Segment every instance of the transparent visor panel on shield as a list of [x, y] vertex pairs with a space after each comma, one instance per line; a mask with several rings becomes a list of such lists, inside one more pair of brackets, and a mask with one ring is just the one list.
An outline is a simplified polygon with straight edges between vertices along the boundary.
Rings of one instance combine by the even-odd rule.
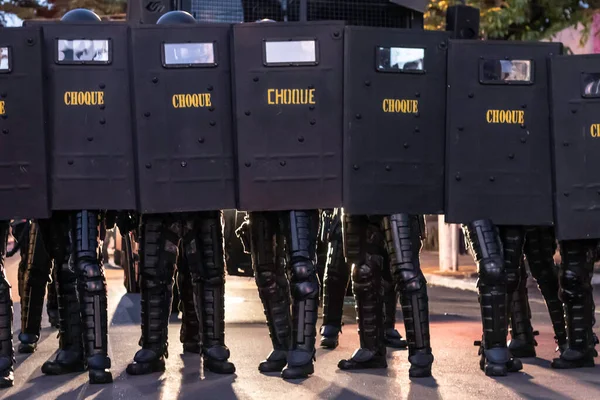
[[377, 70], [389, 72], [420, 72], [424, 71], [424, 59], [425, 49], [421, 48], [384, 47], [376, 47], [376, 60]]
[[7, 47], [0, 47], [0, 73], [10, 72], [10, 57], [9, 48]]
[[264, 53], [265, 65], [315, 65], [317, 62], [317, 49], [316, 40], [301, 40], [293, 41], [265, 41]]
[[531, 60], [504, 60], [486, 59], [481, 61], [480, 80], [482, 83], [501, 84], [528, 84], [533, 82], [532, 69], [533, 64]]
[[600, 97], [600, 73], [582, 73], [582, 97]]
[[57, 54], [57, 62], [66, 64], [71, 63], [77, 63], [106, 64], [110, 63], [109, 48], [110, 40], [93, 40], [81, 39], [73, 40], [59, 39], [57, 42], [58, 49]]
[[164, 65], [167, 66], [192, 66], [196, 65], [203, 66], [215, 66], [215, 54], [214, 43], [163, 43]]

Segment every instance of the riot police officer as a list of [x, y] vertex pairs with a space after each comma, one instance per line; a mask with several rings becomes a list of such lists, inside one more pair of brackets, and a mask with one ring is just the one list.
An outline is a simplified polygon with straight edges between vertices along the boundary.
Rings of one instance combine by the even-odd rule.
[[[59, 351], [55, 360], [46, 362], [42, 367], [42, 372], [51, 375], [63, 374], [88, 369], [90, 383], [112, 383], [111, 363], [108, 353], [108, 336], [107, 295], [106, 282], [101, 262], [100, 232], [104, 227], [104, 212], [97, 210], [74, 210], [72, 211], [55, 211], [49, 220], [38, 220], [44, 243], [50, 256], [55, 262], [54, 275], [57, 286], [60, 320]], [[61, 19], [61, 23], [78, 22], [98, 23], [102, 21], [98, 15], [87, 9], [77, 9], [67, 12]]]
[[[343, 249], [342, 223], [340, 217], [341, 210], [322, 210], [320, 238], [326, 243], [328, 242], [328, 249], [325, 255], [326, 265], [322, 287], [323, 293], [323, 324], [320, 332], [322, 337], [320, 343], [321, 347], [332, 349], [338, 347], [338, 337], [342, 327], [343, 303], [350, 277], [350, 266], [345, 259]], [[388, 347], [397, 348], [407, 348], [407, 343], [395, 328], [395, 324], [397, 301], [397, 295], [390, 271], [390, 262], [387, 252], [383, 252], [384, 264], [382, 272], [382, 283], [384, 295], [383, 300], [384, 342]]]
[[381, 254], [386, 250], [390, 258], [395, 286], [399, 293], [403, 312], [411, 366], [408, 373], [412, 377], [431, 377], [431, 369], [434, 358], [431, 351], [429, 328], [429, 312], [426, 281], [420, 268], [419, 254], [424, 233], [424, 220], [422, 216], [403, 214], [394, 214], [389, 216], [343, 215], [344, 247], [347, 260], [352, 266], [352, 281], [357, 313], [360, 341], [360, 347], [349, 359], [339, 361], [338, 368], [346, 370], [387, 367], [386, 352], [383, 337], [381, 278], [384, 259]]
[[[142, 349], [137, 352], [132, 363], [127, 366], [127, 374], [138, 375], [164, 371], [168, 345], [167, 341], [168, 323], [172, 301], [173, 275], [180, 243], [183, 247], [192, 279], [194, 303], [198, 317], [202, 316], [198, 328], [205, 368], [213, 372], [223, 374], [231, 374], [235, 372], [235, 365], [228, 361], [230, 355], [229, 350], [225, 345], [224, 324], [224, 288], [225, 284], [224, 269], [223, 236], [220, 211], [201, 211], [203, 212], [142, 215], [142, 228], [140, 256], [140, 270], [142, 305], [142, 336], [141, 343]], [[188, 13], [181, 11], [171, 11], [160, 17], [156, 24], [196, 24], [195, 19]], [[181, 279], [185, 279], [190, 275], [179, 269]], [[191, 306], [190, 302], [184, 300], [184, 307]]]

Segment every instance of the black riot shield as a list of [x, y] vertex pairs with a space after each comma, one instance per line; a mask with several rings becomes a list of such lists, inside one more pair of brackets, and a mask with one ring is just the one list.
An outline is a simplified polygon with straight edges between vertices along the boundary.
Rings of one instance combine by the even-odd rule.
[[44, 106], [42, 76], [42, 53], [43, 46], [40, 29], [32, 27], [24, 28], [0, 28], [0, 213], [0, 221], [15, 218], [48, 218], [49, 212], [46, 154], [46, 136], [44, 120]]
[[236, 106], [239, 196], [239, 208], [250, 211], [331, 208], [341, 206], [342, 180], [342, 95], [343, 73], [343, 24], [335, 22], [241, 24], [234, 26], [235, 101]]
[[444, 165], [447, 33], [425, 31], [359, 27], [347, 27], [345, 38], [344, 124], [344, 161], [343, 204], [345, 212], [356, 214], [390, 214], [399, 212], [421, 214], [442, 214], [444, 199]]
[[551, 58], [551, 98], [554, 168], [556, 235], [559, 240], [600, 238], [600, 159], [597, 155], [600, 150], [600, 55], [587, 55], [583, 56], [559, 56]]
[[51, 136], [51, 164], [52, 168], [51, 203], [53, 210], [100, 209], [135, 209], [135, 197], [133, 142], [130, 109], [129, 80], [128, 27], [125, 23], [104, 22], [96, 24], [50, 23], [42, 24], [45, 46], [45, 56]]
[[547, 57], [561, 52], [561, 43], [494, 42], [450, 40], [448, 60], [447, 134], [446, 139], [446, 221], [464, 223], [483, 218], [491, 218], [497, 225], [548, 225], [553, 223], [552, 200]]
[[233, 144], [229, 37], [231, 25], [226, 24], [193, 25], [136, 27], [132, 29], [133, 70], [135, 89], [135, 119], [137, 135], [139, 200], [141, 213], [149, 213], [213, 210], [235, 208], [235, 190]]

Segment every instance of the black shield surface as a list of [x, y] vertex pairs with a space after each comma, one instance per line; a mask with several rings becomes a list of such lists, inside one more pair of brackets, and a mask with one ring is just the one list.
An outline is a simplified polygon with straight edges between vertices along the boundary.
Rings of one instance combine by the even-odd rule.
[[[137, 135], [139, 199], [141, 212], [148, 213], [213, 210], [235, 208], [235, 186], [234, 171], [229, 37], [231, 25], [207, 24], [188, 26], [147, 26], [132, 29], [133, 69], [135, 88], [136, 108], [135, 121]], [[185, 66], [169, 64], [164, 55], [182, 48], [179, 43], [192, 49], [203, 49], [205, 44], [213, 46], [213, 59], [205, 63]]]
[[[239, 200], [239, 209], [251, 211], [329, 208], [340, 206], [342, 190], [342, 95], [343, 73], [343, 24], [326, 22], [280, 24], [271, 23], [235, 25], [234, 30], [235, 101], [236, 106]], [[278, 56], [274, 53], [266, 54], [267, 43], [280, 43], [286, 41], [293, 42], [302, 41], [315, 43], [316, 62], [276, 64], [266, 62]]]
[[43, 46], [40, 29], [33, 27], [25, 28], [3, 28], [0, 37], [0, 47], [2, 51], [0, 66], [0, 221], [15, 218], [48, 218], [49, 210], [46, 153], [46, 136], [44, 120], [44, 104], [42, 80], [42, 50]]
[[[394, 213], [443, 214], [444, 192], [444, 165], [447, 33], [443, 32], [356, 27], [346, 27], [345, 43], [344, 122], [344, 162], [343, 203], [345, 212], [356, 214], [390, 214]], [[419, 61], [403, 64], [401, 69], [399, 60], [402, 56], [421, 57], [421, 50], [424, 57]]]
[[[464, 223], [483, 218], [491, 218], [497, 225], [549, 225], [553, 223], [552, 202], [547, 57], [561, 52], [561, 43], [547, 43], [458, 41], [451, 40], [449, 45], [446, 156], [446, 221]], [[529, 78], [509, 83], [502, 80], [513, 73], [504, 67], [518, 60], [530, 61]]]
[[600, 55], [587, 55], [585, 56], [559, 56], [551, 59], [551, 99], [554, 163], [554, 169], [556, 236], [560, 240], [600, 238], [600, 159], [598, 155], [600, 148]]
[[[125, 24], [104, 22], [100, 24], [74, 24], [56, 23], [43, 25], [45, 48], [45, 65], [48, 81], [49, 118], [51, 133], [51, 164], [52, 172], [51, 195], [52, 210], [103, 209], [135, 209], [134, 163], [129, 86], [128, 28]], [[69, 59], [90, 58], [81, 55], [80, 42], [72, 42], [73, 52], [68, 54], [58, 50], [60, 40], [83, 40], [108, 41], [108, 63], [65, 61]]]

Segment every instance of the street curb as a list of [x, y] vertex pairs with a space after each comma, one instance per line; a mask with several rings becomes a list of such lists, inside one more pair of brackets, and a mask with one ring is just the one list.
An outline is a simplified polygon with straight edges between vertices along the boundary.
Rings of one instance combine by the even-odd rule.
[[429, 285], [439, 286], [453, 289], [457, 289], [470, 291], [477, 292], [476, 282], [478, 281], [474, 278], [455, 278], [442, 276], [434, 274], [425, 274], [425, 277]]
[[[434, 274], [425, 274], [425, 277], [429, 285], [438, 286], [454, 289], [466, 290], [468, 291], [477, 292], [477, 288], [476, 284], [477, 280], [476, 278], [455, 278], [442, 276]], [[592, 278], [592, 285], [600, 285], [600, 274], [596, 273]]]

